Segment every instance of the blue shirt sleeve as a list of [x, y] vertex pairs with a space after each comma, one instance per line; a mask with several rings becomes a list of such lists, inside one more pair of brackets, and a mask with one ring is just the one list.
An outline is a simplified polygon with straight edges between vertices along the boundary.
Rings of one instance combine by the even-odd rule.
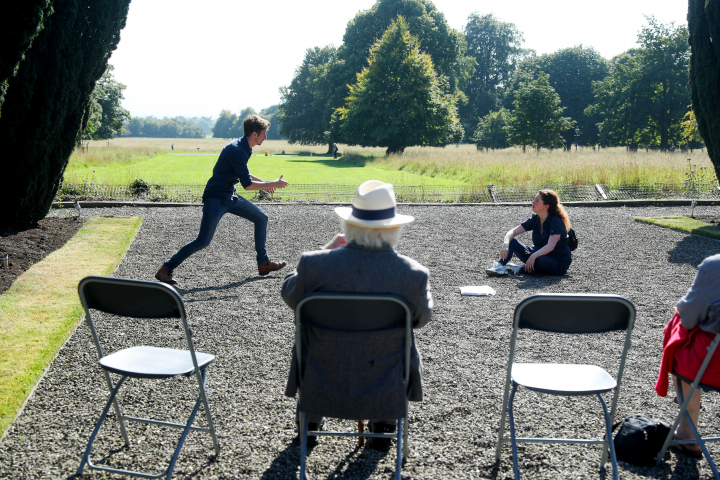
[[252, 184], [252, 179], [247, 164], [249, 160], [249, 157], [243, 148], [230, 148], [224, 152], [227, 160], [237, 175], [240, 182], [245, 189]]
[[564, 239], [567, 234], [567, 230], [564, 222], [559, 216], [554, 216], [551, 221], [549, 231], [549, 236], [556, 235], [561, 235], [561, 239]]
[[520, 226], [522, 226], [525, 231], [531, 231], [533, 230], [536, 223], [537, 215], [533, 214], [530, 218], [523, 222]]

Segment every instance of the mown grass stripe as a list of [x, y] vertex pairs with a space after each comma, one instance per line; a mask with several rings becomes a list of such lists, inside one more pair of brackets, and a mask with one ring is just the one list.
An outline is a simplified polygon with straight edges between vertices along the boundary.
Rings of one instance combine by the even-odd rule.
[[116, 269], [139, 229], [142, 219], [138, 217], [120, 217], [105, 216], [90, 218], [66, 245], [52, 253], [21, 275], [5, 293], [0, 296], [0, 435], [6, 429], [58, 350], [73, 330], [82, 316], [82, 309], [77, 292], [77, 285], [82, 278], [89, 275], [109, 275]]
[[665, 227], [697, 235], [711, 238], [716, 240], [720, 240], [720, 227], [711, 225], [700, 220], [678, 215], [673, 216], [655, 217], [638, 217], [634, 220]]

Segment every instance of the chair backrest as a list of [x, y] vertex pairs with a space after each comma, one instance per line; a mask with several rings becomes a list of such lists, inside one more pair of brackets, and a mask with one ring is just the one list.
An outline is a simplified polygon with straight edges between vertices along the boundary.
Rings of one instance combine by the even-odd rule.
[[[333, 378], [335, 382], [339, 382], [337, 392], [343, 391], [347, 393], [357, 386], [352, 378], [342, 373], [356, 368], [361, 370], [366, 368], [359, 356], [363, 355], [363, 340], [353, 340], [356, 334], [361, 338], [379, 343], [388, 342], [384, 347], [393, 350], [395, 357], [384, 355], [383, 359], [398, 358], [398, 362], [394, 365], [399, 367], [402, 360], [403, 404], [408, 389], [410, 370], [410, 356], [412, 341], [412, 316], [409, 306], [402, 298], [387, 294], [318, 293], [305, 296], [297, 305], [295, 310], [296, 330], [295, 353], [297, 357], [298, 367], [303, 372], [303, 359], [312, 357], [313, 373], [321, 372], [319, 378]], [[308, 328], [320, 330], [312, 338], [333, 338], [332, 342], [342, 341], [345, 349], [334, 354], [326, 351], [307, 350], [303, 331]], [[304, 375], [300, 373], [301, 402], [310, 401], [303, 389]], [[333, 332], [329, 337], [321, 331]], [[402, 345], [402, 351], [394, 350]]]
[[632, 303], [624, 297], [618, 295], [596, 294], [537, 294], [524, 299], [518, 305], [515, 310], [514, 322], [517, 329], [532, 329], [550, 332], [575, 334], [596, 333], [623, 330], [632, 330], [635, 316], [635, 309]]
[[89, 276], [81, 280], [78, 286], [78, 293], [85, 312], [86, 322], [90, 328], [100, 359], [104, 354], [90, 309], [122, 317], [143, 318], [176, 318], [182, 321], [188, 348], [191, 354], [196, 367], [197, 363], [191, 332], [187, 320], [183, 301], [178, 292], [170, 286], [161, 283], [129, 279]]
[[182, 318], [185, 314], [184, 307], [181, 297], [175, 289], [168, 285], [161, 283], [127, 279], [90, 276], [80, 281], [78, 288], [80, 298], [84, 307], [94, 309], [115, 315], [139, 318]]

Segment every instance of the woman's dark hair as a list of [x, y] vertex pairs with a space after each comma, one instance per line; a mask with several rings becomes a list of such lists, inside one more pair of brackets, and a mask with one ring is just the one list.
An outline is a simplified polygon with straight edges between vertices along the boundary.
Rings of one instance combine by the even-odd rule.
[[559, 216], [563, 221], [568, 231], [570, 230], [571, 224], [567, 214], [564, 208], [560, 202], [557, 193], [552, 190], [540, 190], [539, 193], [544, 204], [549, 205], [548, 212], [550, 215]]

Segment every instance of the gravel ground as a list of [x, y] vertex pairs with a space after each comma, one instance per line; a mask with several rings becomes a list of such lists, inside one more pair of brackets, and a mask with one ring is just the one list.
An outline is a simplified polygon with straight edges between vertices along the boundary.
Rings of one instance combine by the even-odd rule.
[[[634, 217], [689, 213], [687, 208], [569, 208], [569, 213], [580, 240], [569, 274], [561, 277], [488, 278], [483, 271], [496, 258], [503, 233], [529, 216], [528, 207], [456, 206], [400, 206], [400, 212], [414, 215], [417, 220], [405, 228], [398, 250], [429, 267], [435, 304], [432, 322], [415, 333], [425, 366], [425, 402], [410, 405], [411, 456], [402, 473], [408, 479], [512, 478], [510, 448], [506, 448], [499, 466], [493, 465], [513, 308], [524, 297], [540, 292], [587, 292], [624, 294], [636, 305], [638, 315], [619, 403], [619, 418], [639, 411], [670, 423], [677, 409], [670, 398], [659, 398], [653, 391], [661, 355], [662, 328], [671, 316], [672, 306], [687, 291], [703, 258], [720, 252], [719, 242], [633, 221]], [[283, 396], [293, 337], [292, 314], [279, 297], [283, 273], [257, 277], [251, 233], [246, 222], [229, 216], [222, 221], [211, 246], [191, 258], [175, 272], [195, 334], [197, 350], [216, 354], [217, 362], [208, 369], [209, 398], [223, 452], [215, 459], [208, 434], [191, 433], [179, 458], [174, 478], [291, 479], [297, 476], [300, 449], [294, 439], [294, 401]], [[107, 396], [88, 329], [82, 323], [59, 353], [22, 412], [0, 443], [0, 478], [67, 478], [73, 475], [93, 425]], [[160, 263], [196, 235], [201, 213], [198, 207], [168, 209], [139, 208], [83, 209], [82, 216], [105, 214], [143, 216], [143, 225], [115, 276], [151, 280]], [[602, 419], [597, 401], [536, 396], [521, 390], [516, 401], [517, 426], [523, 435], [550, 436], [601, 435]], [[318, 248], [340, 228], [331, 206], [264, 205], [270, 219], [268, 248], [272, 259], [286, 259], [292, 269], [303, 250]], [[394, 453], [383, 454], [358, 448], [354, 440], [323, 438], [308, 459], [311, 478], [388, 479], [394, 470]], [[95, 446], [95, 462], [153, 470], [169, 459], [177, 433], [148, 426], [131, 425], [132, 448], [123, 449], [115, 419], [107, 421]], [[526, 478], [605, 478], [598, 473], [599, 447], [526, 444], [520, 447], [521, 470]], [[184, 423], [196, 390], [184, 378], [170, 381], [129, 382], [120, 395], [127, 414], [167, 418]], [[617, 372], [618, 335], [557, 338], [554, 346], [532, 334], [521, 337], [519, 360], [563, 360], [572, 355]], [[113, 349], [132, 343], [180, 345], [181, 333], [168, 323], [116, 325], [108, 318], [99, 329]], [[642, 468], [620, 463], [620, 476], [625, 479], [666, 478], [712, 478], [707, 463], [671, 452], [659, 468]], [[705, 395], [700, 430], [719, 432], [718, 395]], [[459, 286], [488, 284], [498, 291], [493, 297], [462, 297]], [[695, 214], [720, 215], [720, 207], [700, 207]], [[100, 478], [102, 474], [86, 472], [81, 478]], [[335, 422], [351, 428], [352, 422]], [[720, 461], [720, 447], [713, 450]]]

